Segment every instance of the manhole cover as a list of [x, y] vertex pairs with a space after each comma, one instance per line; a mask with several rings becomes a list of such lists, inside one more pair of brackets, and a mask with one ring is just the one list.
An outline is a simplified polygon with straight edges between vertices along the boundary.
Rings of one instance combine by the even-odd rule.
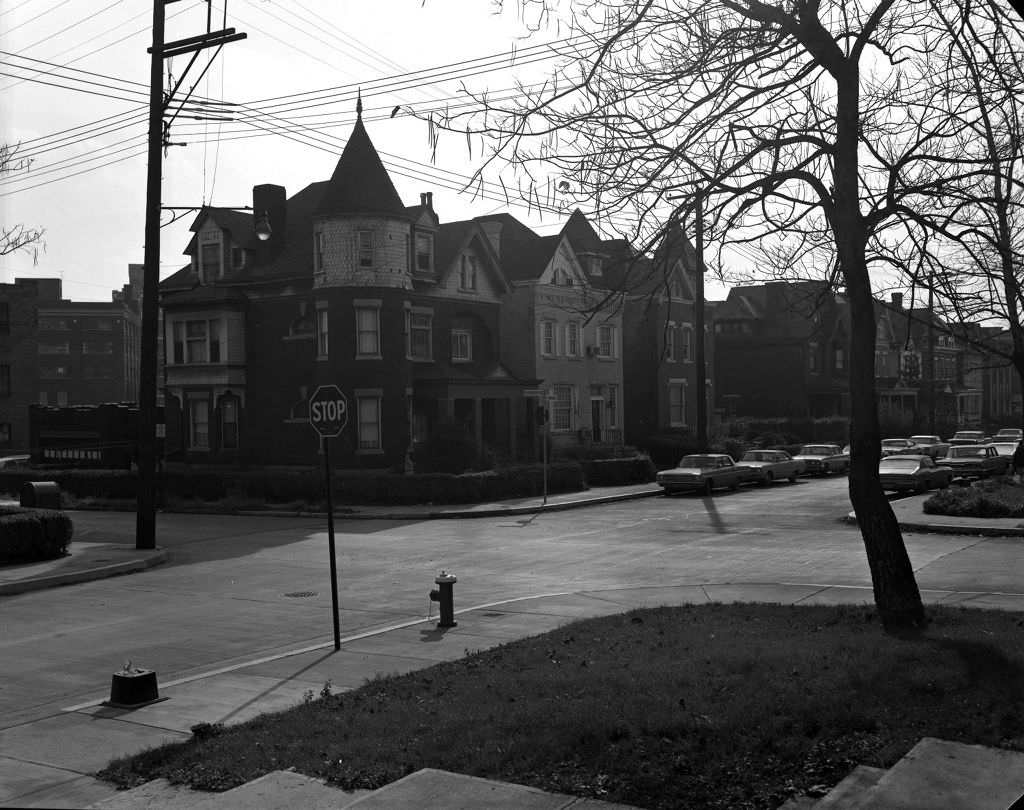
[[284, 594], [285, 597], [294, 598], [305, 598], [317, 596], [319, 592], [313, 591], [298, 591]]

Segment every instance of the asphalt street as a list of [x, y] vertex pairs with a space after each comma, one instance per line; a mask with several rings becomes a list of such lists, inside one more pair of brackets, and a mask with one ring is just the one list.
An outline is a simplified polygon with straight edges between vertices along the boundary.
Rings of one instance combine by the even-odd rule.
[[[844, 477], [740, 490], [706, 499], [690, 496], [644, 499], [563, 512], [463, 520], [347, 520], [336, 522], [342, 631], [347, 635], [424, 617], [432, 607], [427, 595], [442, 568], [457, 574], [456, 601], [459, 607], [565, 592], [723, 583], [785, 583], [863, 587], [871, 585], [858, 529], [839, 520], [849, 509]], [[145, 573], [3, 598], [0, 604], [0, 727], [47, 715], [57, 707], [85, 701], [104, 691], [110, 672], [129, 660], [171, 679], [324, 641], [332, 633], [325, 520], [314, 518], [238, 517], [160, 514], [157, 541], [169, 549], [169, 562]], [[906, 541], [922, 590], [1020, 592], [1018, 539], [908, 533]], [[122, 513], [75, 512], [76, 542], [134, 542], [134, 515]]]

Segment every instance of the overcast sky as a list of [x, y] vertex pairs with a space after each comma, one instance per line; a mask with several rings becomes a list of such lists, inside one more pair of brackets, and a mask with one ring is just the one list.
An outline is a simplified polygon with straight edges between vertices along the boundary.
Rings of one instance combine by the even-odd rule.
[[[391, 119], [393, 107], [408, 104], [421, 112], [467, 100], [459, 85], [497, 95], [550, 73], [552, 62], [538, 46], [567, 32], [543, 30], [530, 36], [514, 2], [499, 13], [489, 0], [228, 0], [226, 25], [249, 35], [245, 40], [203, 52], [189, 72], [187, 55], [166, 62], [174, 83], [185, 77], [177, 99], [194, 87], [193, 98], [224, 100], [226, 122], [196, 121], [187, 110], [171, 126], [171, 146], [164, 162], [162, 203], [166, 206], [249, 206], [253, 185], [275, 182], [294, 194], [310, 183], [329, 179], [355, 118], [355, 89], [362, 87], [365, 125], [406, 204], [418, 203], [420, 192], [431, 191], [442, 222], [506, 209], [544, 235], [556, 231], [566, 218], [506, 205], [499, 195], [483, 199], [458, 191], [479, 164], [479, 143], [470, 156], [465, 137], [441, 135], [433, 163], [427, 124], [401, 112]], [[143, 261], [147, 113], [152, 15], [150, 0], [0, 0], [0, 143], [22, 143], [18, 170], [0, 178], [0, 222], [45, 226], [45, 252], [0, 256], [0, 281], [11, 282], [16, 277], [62, 277], [66, 299], [106, 300], [127, 281], [127, 265]], [[180, 0], [166, 5], [168, 42], [206, 32], [207, 5], [203, 0]], [[182, 267], [193, 213], [161, 230], [161, 278]], [[213, 29], [225, 28], [223, 0], [213, 3]], [[502, 179], [513, 190], [519, 181], [508, 171]], [[724, 298], [724, 291], [709, 287], [709, 298]]]

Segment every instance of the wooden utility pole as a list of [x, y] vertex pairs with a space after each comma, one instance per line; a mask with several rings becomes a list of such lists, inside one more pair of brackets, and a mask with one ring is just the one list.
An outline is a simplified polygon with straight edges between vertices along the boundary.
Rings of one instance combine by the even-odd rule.
[[708, 449], [707, 391], [706, 372], [705, 341], [704, 261], [703, 257], [704, 249], [703, 198], [699, 191], [696, 198], [695, 257], [695, 343], [695, 351], [697, 386], [697, 409], [696, 413], [697, 427], [696, 437], [698, 446], [702, 451]]
[[156, 547], [157, 462], [157, 397], [160, 236], [162, 163], [163, 150], [167, 144], [164, 129], [164, 115], [183, 77], [164, 99], [163, 78], [163, 59], [180, 54], [194, 53], [184, 73], [195, 63], [195, 54], [202, 49], [245, 38], [246, 34], [235, 34], [234, 29], [226, 29], [170, 43], [164, 43], [165, 20], [164, 7], [178, 0], [154, 0], [148, 138], [148, 156], [143, 285], [140, 336], [138, 480], [136, 535], [136, 549], [152, 549]]

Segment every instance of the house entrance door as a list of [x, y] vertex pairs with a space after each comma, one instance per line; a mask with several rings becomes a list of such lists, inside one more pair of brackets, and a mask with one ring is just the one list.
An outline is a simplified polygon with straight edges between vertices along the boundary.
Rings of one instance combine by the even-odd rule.
[[603, 399], [591, 399], [591, 425], [592, 441], [597, 442], [602, 441], [601, 426], [601, 418]]

